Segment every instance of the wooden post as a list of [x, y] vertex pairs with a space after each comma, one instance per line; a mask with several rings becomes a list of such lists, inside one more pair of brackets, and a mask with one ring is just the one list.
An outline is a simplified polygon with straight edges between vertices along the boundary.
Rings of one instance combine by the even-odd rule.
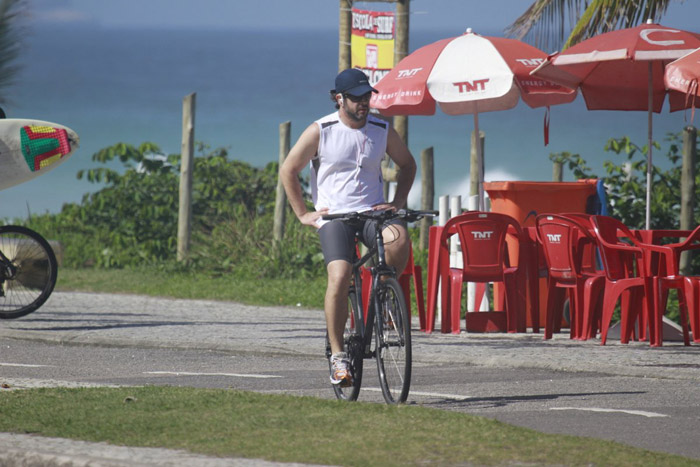
[[[683, 132], [682, 166], [681, 181], [681, 195], [680, 230], [691, 230], [695, 227], [694, 220], [695, 173], [695, 165], [697, 153], [696, 139], [697, 137], [697, 128], [688, 125]], [[681, 274], [686, 275], [689, 273], [692, 256], [691, 255], [692, 251], [686, 251], [681, 254], [680, 263], [680, 270]]]
[[[273, 232], [273, 239], [274, 243], [280, 242], [283, 238], [286, 219], [286, 206], [287, 200], [285, 191], [281, 179], [278, 174], [275, 204]], [[287, 121], [279, 125], [279, 168], [280, 170], [290, 149], [290, 138], [291, 122]]]
[[351, 67], [351, 42], [352, 20], [352, 14], [351, 10], [352, 4], [352, 0], [339, 0], [339, 38], [338, 71], [339, 72]]
[[[410, 0], [385, 0], [396, 2], [395, 25], [394, 58], [394, 66], [408, 54], [409, 36], [409, 20]], [[404, 143], [408, 146], [408, 117], [404, 115], [397, 115], [392, 118], [394, 128]], [[384, 186], [384, 193], [385, 199], [389, 199], [389, 184], [392, 181], [385, 177]], [[388, 169], [392, 169], [396, 170], [392, 161], [386, 156], [384, 159], [384, 166]]]
[[[433, 210], [434, 200], [434, 175], [433, 152], [433, 147], [428, 147], [421, 152], [421, 180], [422, 184], [421, 197], [421, 210]], [[423, 250], [428, 249], [429, 235], [429, 229], [433, 222], [433, 218], [422, 218], [420, 226], [419, 249]]]
[[[479, 173], [477, 155], [475, 131], [471, 131], [471, 142], [470, 165], [470, 196], [478, 196], [479, 192]], [[485, 144], [485, 135], [483, 131], [480, 131], [480, 140], [482, 157], [485, 161], [485, 155], [484, 150]]]
[[[396, 0], [396, 28], [394, 48], [394, 67], [408, 54], [409, 44], [409, 27], [410, 5], [410, 0]], [[394, 116], [393, 123], [395, 129], [406, 145], [408, 145], [408, 117], [404, 115]]]
[[177, 261], [183, 261], [188, 257], [191, 232], [191, 217], [192, 213], [191, 200], [193, 170], [194, 146], [195, 113], [196, 93], [193, 93], [183, 99], [182, 139], [181, 154], [181, 168], [179, 192], [179, 205], [178, 222], [177, 245]]
[[552, 181], [555, 182], [562, 182], [563, 180], [563, 163], [561, 162], [553, 162], [553, 168]]

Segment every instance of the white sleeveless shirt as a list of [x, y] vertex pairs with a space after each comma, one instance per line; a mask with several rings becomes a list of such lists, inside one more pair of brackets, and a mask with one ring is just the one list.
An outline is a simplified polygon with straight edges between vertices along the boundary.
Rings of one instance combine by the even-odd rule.
[[372, 206], [384, 203], [381, 161], [386, 151], [388, 128], [388, 123], [370, 115], [364, 127], [360, 129], [353, 129], [347, 126], [341, 120], [337, 111], [316, 121], [320, 131], [319, 145], [316, 156], [311, 160], [311, 179], [312, 199], [316, 209], [325, 207], [329, 209], [329, 213], [337, 213], [369, 210]]

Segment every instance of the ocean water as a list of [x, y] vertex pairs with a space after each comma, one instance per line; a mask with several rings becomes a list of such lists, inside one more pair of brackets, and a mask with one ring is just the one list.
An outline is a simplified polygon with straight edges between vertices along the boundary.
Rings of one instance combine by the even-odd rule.
[[[165, 153], [180, 153], [182, 98], [196, 91], [195, 139], [216, 147], [227, 147], [232, 157], [259, 166], [278, 159], [278, 124], [291, 120], [293, 142], [312, 121], [334, 110], [328, 94], [337, 70], [337, 30], [315, 31], [124, 30], [87, 28], [40, 30], [30, 28], [21, 57], [22, 70], [16, 85], [9, 89], [10, 103], [4, 107], [8, 117], [42, 119], [67, 125], [79, 133], [82, 147], [62, 165], [29, 182], [0, 191], [0, 218], [24, 218], [30, 213], [58, 212], [64, 203], [80, 201], [83, 195], [100, 187], [76, 179], [76, 171], [94, 166], [90, 156], [100, 149], [119, 142], [138, 144], [147, 140], [159, 144]], [[522, 103], [510, 111], [479, 114], [480, 129], [485, 132], [486, 180], [551, 180], [550, 152], [568, 151], [580, 154], [596, 172], [602, 175], [604, 159], [622, 160], [622, 156], [603, 151], [607, 138], [628, 135], [641, 146], [646, 142], [647, 116], [645, 112], [587, 111], [580, 96], [573, 104], [551, 108], [550, 146], [543, 146], [543, 109], [531, 109]], [[435, 116], [409, 118], [409, 147], [418, 161], [422, 150], [432, 145], [435, 156], [436, 195], [466, 193], [469, 176], [469, 140], [473, 125], [472, 115], [446, 116], [438, 110]], [[662, 113], [654, 115], [654, 138], [661, 141], [667, 132], [679, 132], [686, 124], [683, 111], [670, 114], [666, 107]], [[412, 32], [410, 50], [444, 37], [441, 32]], [[419, 183], [412, 189], [411, 204], [417, 207], [420, 198]], [[663, 151], [655, 151], [655, 161], [664, 164]]]

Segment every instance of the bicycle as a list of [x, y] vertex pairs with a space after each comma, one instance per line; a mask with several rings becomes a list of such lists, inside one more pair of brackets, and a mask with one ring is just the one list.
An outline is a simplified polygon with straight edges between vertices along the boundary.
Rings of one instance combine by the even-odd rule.
[[[338, 219], [353, 223], [375, 222], [376, 232], [375, 246], [353, 262], [351, 282], [348, 295], [349, 303], [349, 316], [344, 335], [345, 350], [349, 358], [352, 377], [352, 386], [332, 385], [337, 399], [353, 401], [358, 399], [362, 380], [364, 359], [376, 358], [381, 391], [386, 402], [390, 404], [404, 403], [408, 396], [410, 386], [412, 362], [411, 337], [411, 321], [405, 301], [402, 289], [398, 281], [395, 269], [386, 263], [382, 228], [388, 221], [398, 218], [412, 223], [424, 217], [437, 215], [434, 211], [398, 210], [400, 211], [373, 211], [336, 214], [323, 216], [324, 221]], [[362, 289], [362, 268], [373, 258], [375, 264], [369, 268], [372, 279], [372, 286], [368, 303], [368, 310], [363, 310]], [[327, 334], [326, 339], [326, 355], [330, 365], [331, 349]], [[374, 336], [374, 348], [371, 347]]]
[[12, 319], [24, 316], [34, 311], [44, 304], [53, 291], [57, 278], [57, 262], [55, 254], [48, 242], [38, 233], [25, 227], [12, 225], [0, 226], [0, 319]]

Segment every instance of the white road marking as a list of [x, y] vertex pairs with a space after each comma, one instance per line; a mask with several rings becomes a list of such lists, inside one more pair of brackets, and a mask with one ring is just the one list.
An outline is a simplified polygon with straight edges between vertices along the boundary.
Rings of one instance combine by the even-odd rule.
[[150, 371], [143, 374], [164, 375], [187, 376], [224, 376], [246, 378], [270, 379], [275, 378], [282, 378], [282, 376], [274, 375], [250, 374], [222, 373], [215, 373], [193, 372], [181, 372], [159, 371]]
[[[418, 396], [433, 397], [448, 399], [453, 400], [466, 400], [471, 398], [471, 396], [448, 394], [429, 392], [413, 391], [409, 391], [409, 396], [412, 395]], [[381, 392], [381, 388], [367, 387], [369, 388], [362, 387], [361, 390], [366, 391]]]
[[49, 367], [50, 365], [29, 364], [11, 363], [6, 363], [0, 362], [0, 366], [13, 367], [23, 367], [32, 368]]
[[7, 378], [3, 377], [0, 382], [7, 386], [0, 389], [1, 392], [16, 390], [35, 388], [50, 388], [57, 387], [74, 388], [97, 387], [125, 387], [120, 385], [97, 383], [55, 380], [51, 379], [46, 380], [25, 378]]
[[611, 409], [603, 408], [590, 408], [568, 407], [556, 407], [554, 408], [550, 408], [550, 410], [573, 410], [586, 411], [608, 413], [624, 413], [634, 415], [638, 415], [650, 418], [661, 417], [668, 417], [668, 415], [652, 412], [636, 410]]

